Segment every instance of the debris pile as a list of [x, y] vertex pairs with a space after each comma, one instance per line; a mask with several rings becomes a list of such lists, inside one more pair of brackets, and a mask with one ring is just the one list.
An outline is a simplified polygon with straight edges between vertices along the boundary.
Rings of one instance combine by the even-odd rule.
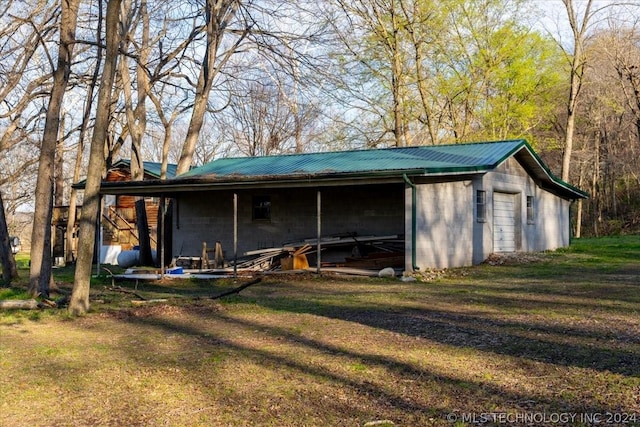
[[[376, 236], [359, 236], [355, 233], [346, 233], [322, 238], [320, 240], [322, 267], [342, 267], [377, 270], [388, 267], [402, 268], [404, 264], [404, 237], [396, 235]], [[257, 271], [294, 270], [309, 268], [309, 264], [314, 264], [316, 261], [318, 242], [317, 238], [309, 238], [301, 241], [285, 243], [282, 247], [259, 249], [246, 252], [242, 259], [238, 259], [237, 268], [250, 269]], [[308, 259], [309, 255], [315, 258], [310, 263]]]
[[239, 275], [249, 277], [256, 274], [294, 271], [298, 272], [307, 270], [318, 265], [318, 245], [322, 253], [320, 257], [322, 271], [369, 276], [377, 276], [379, 271], [386, 269], [393, 269], [396, 277], [404, 268], [405, 256], [405, 241], [403, 235], [377, 235], [358, 236], [354, 231], [321, 238], [319, 246], [317, 238], [311, 238], [286, 243], [280, 247], [263, 248], [247, 251], [240, 257], [234, 260], [225, 259], [220, 242], [216, 242], [214, 246], [208, 247], [206, 242], [202, 242], [202, 256], [179, 256], [173, 259], [168, 269], [161, 270], [156, 268], [127, 269], [123, 275], [117, 275], [113, 277], [141, 280], [157, 280], [161, 278], [221, 278]]
[[515, 252], [510, 253], [494, 253], [490, 254], [488, 258], [484, 262], [484, 263], [495, 266], [500, 265], [513, 265], [531, 263], [543, 261], [544, 257], [542, 253], [535, 253]]

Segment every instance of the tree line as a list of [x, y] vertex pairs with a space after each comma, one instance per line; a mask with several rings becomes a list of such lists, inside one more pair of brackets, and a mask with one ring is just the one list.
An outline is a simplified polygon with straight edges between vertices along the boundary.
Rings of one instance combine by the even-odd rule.
[[[0, 208], [0, 230], [12, 231], [6, 219], [21, 209], [34, 209], [30, 275], [30, 292], [48, 294], [51, 273], [51, 220], [53, 205], [84, 206], [80, 234], [94, 237], [100, 181], [108, 166], [120, 158], [130, 158], [132, 179], [142, 179], [142, 161], [160, 161], [164, 178], [169, 163], [176, 163], [179, 173], [220, 156], [240, 156], [526, 138], [560, 178], [589, 192], [591, 198], [574, 206], [574, 234], [580, 236], [633, 232], [640, 229], [640, 164], [640, 34], [638, 1], [559, 0], [544, 2], [529, 0], [324, 0], [192, 0], [175, 3], [166, 0], [5, 0], [0, 7]], [[86, 312], [94, 238], [82, 238], [75, 254], [67, 244], [67, 261], [77, 261], [71, 312]], [[81, 196], [69, 185], [86, 177], [86, 189]], [[8, 248], [7, 231], [0, 232], [4, 252]], [[69, 210], [70, 231], [75, 221], [75, 209]]]

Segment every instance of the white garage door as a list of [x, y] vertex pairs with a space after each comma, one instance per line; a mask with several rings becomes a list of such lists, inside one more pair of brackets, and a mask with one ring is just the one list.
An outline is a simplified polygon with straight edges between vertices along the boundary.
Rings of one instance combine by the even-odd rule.
[[514, 252], [516, 248], [515, 241], [516, 228], [515, 219], [515, 195], [511, 194], [494, 192], [493, 201], [493, 219], [494, 231], [493, 235], [494, 245], [494, 252]]

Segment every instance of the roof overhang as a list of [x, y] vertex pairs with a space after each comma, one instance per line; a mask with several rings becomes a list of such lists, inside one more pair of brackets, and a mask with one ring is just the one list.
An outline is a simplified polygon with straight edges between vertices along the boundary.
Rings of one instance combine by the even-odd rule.
[[558, 196], [569, 200], [586, 199], [589, 197], [588, 193], [584, 192], [573, 186], [561, 180], [552, 173], [537, 154], [533, 151], [529, 144], [525, 143], [512, 155], [528, 172], [540, 187]]
[[425, 170], [409, 170], [401, 171], [360, 174], [301, 174], [270, 176], [253, 176], [186, 178], [178, 178], [167, 180], [149, 180], [133, 182], [103, 182], [100, 189], [101, 194], [124, 195], [166, 195], [189, 192], [275, 188], [312, 187], [346, 186], [398, 183], [404, 183], [403, 177], [405, 174], [410, 176], [423, 175]]

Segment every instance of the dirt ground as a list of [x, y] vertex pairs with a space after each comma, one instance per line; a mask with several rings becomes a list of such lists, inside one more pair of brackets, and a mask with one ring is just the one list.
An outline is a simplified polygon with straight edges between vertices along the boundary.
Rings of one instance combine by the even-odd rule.
[[46, 313], [12, 313], [0, 317], [0, 426], [352, 426], [375, 425], [418, 426], [517, 425], [591, 425], [588, 420], [622, 421], [616, 425], [640, 425], [640, 264], [635, 262], [606, 271], [544, 265], [544, 259], [517, 266], [502, 262], [432, 275], [434, 280], [403, 283], [399, 280], [308, 276], [275, 276], [223, 300], [187, 299], [191, 287], [197, 286], [199, 293], [217, 294], [233, 285], [157, 283], [140, 285], [136, 291], [151, 296], [171, 297], [168, 303], [134, 307], [127, 302], [130, 297], [95, 290], [98, 299], [108, 300], [82, 319]]

